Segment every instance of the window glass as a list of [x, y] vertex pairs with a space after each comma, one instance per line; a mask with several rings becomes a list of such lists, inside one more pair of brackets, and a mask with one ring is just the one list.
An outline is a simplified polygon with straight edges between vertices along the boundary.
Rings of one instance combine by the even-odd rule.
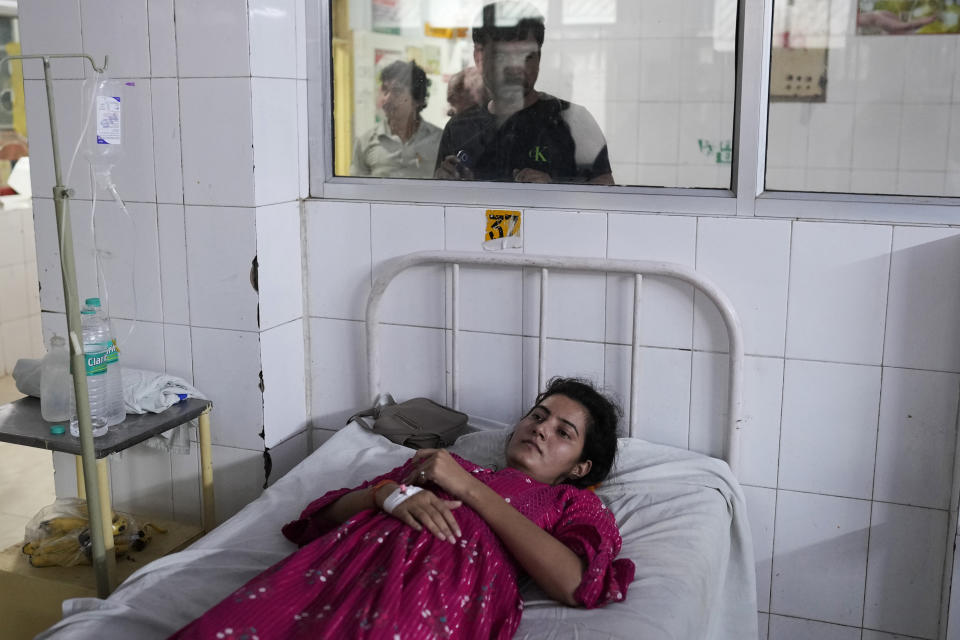
[[765, 188], [775, 190], [935, 196], [960, 196], [960, 78], [957, 61], [960, 8], [954, 0], [783, 0], [775, 1]]
[[729, 188], [733, 150], [733, 110], [735, 75], [736, 0], [507, 0], [485, 4], [482, 0], [335, 0], [331, 3], [333, 35], [335, 175], [427, 179], [609, 184], [674, 187]]

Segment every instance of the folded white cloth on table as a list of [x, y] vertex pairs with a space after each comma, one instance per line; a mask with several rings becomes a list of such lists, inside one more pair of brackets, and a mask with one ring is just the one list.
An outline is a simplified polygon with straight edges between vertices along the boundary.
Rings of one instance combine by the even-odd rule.
[[[121, 367], [121, 373], [125, 410], [127, 414], [159, 413], [186, 398], [208, 399], [201, 392], [181, 378], [164, 373], [133, 368]], [[41, 359], [20, 359], [15, 364], [13, 375], [16, 386], [19, 392], [39, 398], [41, 389]], [[179, 427], [158, 436], [160, 440], [152, 439], [147, 442], [152, 446], [170, 451], [189, 453], [189, 434], [185, 427]]]

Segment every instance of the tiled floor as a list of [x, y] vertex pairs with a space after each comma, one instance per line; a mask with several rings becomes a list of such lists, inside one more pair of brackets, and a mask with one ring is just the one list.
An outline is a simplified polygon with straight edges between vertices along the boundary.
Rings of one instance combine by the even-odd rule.
[[[0, 443], [0, 550], [23, 540], [25, 525], [35, 513], [55, 500], [54, 475], [51, 452], [34, 448], [4, 443]], [[22, 397], [15, 387], [12, 377], [0, 377], [0, 404], [4, 404]]]

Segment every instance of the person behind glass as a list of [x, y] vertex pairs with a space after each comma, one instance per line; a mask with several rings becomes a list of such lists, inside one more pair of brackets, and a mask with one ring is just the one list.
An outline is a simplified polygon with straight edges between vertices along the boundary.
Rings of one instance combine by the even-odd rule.
[[452, 76], [449, 81], [447, 91], [447, 100], [450, 107], [447, 112], [448, 116], [453, 117], [486, 100], [486, 95], [479, 69], [475, 66], [463, 69]]
[[426, 106], [430, 82], [423, 69], [414, 62], [395, 61], [381, 71], [381, 84], [377, 106], [382, 110], [384, 117], [378, 124], [357, 138], [354, 149], [350, 175], [401, 178], [432, 178], [441, 130], [436, 126], [422, 119], [420, 113]]
[[506, 467], [498, 470], [481, 467], [441, 449], [420, 449], [404, 465], [355, 487], [331, 491], [308, 505], [299, 518], [283, 527], [283, 534], [301, 548], [253, 579], [173, 636], [180, 639], [221, 637], [224, 629], [251, 631], [262, 640], [274, 638], [388, 638], [511, 639], [520, 622], [523, 606], [518, 581], [525, 573], [553, 599], [568, 606], [593, 608], [624, 599], [636, 569], [630, 559], [616, 559], [622, 545], [615, 518], [594, 493], [585, 489], [607, 477], [616, 456], [619, 408], [584, 380], [555, 377], [513, 429], [505, 445]]
[[436, 178], [445, 179], [532, 182], [575, 182], [610, 185], [614, 183], [604, 136], [592, 115], [583, 107], [536, 90], [545, 33], [544, 18], [530, 4], [515, 0], [502, 0], [485, 5], [473, 30], [474, 57], [490, 99], [453, 117], [444, 128], [437, 159]]

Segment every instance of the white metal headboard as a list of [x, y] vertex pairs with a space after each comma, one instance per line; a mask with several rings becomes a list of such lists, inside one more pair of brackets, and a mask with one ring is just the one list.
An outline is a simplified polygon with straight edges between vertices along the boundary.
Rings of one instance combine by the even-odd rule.
[[707, 296], [716, 306], [726, 326], [729, 342], [729, 359], [728, 420], [724, 445], [724, 458], [736, 475], [739, 467], [742, 380], [743, 366], [743, 342], [740, 321], [728, 298], [713, 282], [686, 266], [664, 262], [513, 254], [425, 251], [392, 258], [379, 265], [368, 300], [366, 314], [369, 388], [376, 403], [382, 392], [381, 383], [379, 312], [383, 294], [390, 282], [401, 272], [412, 267], [434, 264], [452, 265], [452, 348], [451, 359], [452, 405], [458, 407], [458, 369], [457, 362], [459, 327], [459, 265], [499, 267], [539, 268], [541, 277], [538, 364], [538, 392], [545, 383], [545, 361], [547, 306], [549, 291], [549, 272], [553, 270], [633, 274], [634, 278], [634, 294], [630, 389], [630, 416], [629, 435], [636, 438], [639, 421], [639, 393], [638, 384], [640, 368], [640, 314], [643, 279], [644, 275], [670, 277], [690, 284]]

